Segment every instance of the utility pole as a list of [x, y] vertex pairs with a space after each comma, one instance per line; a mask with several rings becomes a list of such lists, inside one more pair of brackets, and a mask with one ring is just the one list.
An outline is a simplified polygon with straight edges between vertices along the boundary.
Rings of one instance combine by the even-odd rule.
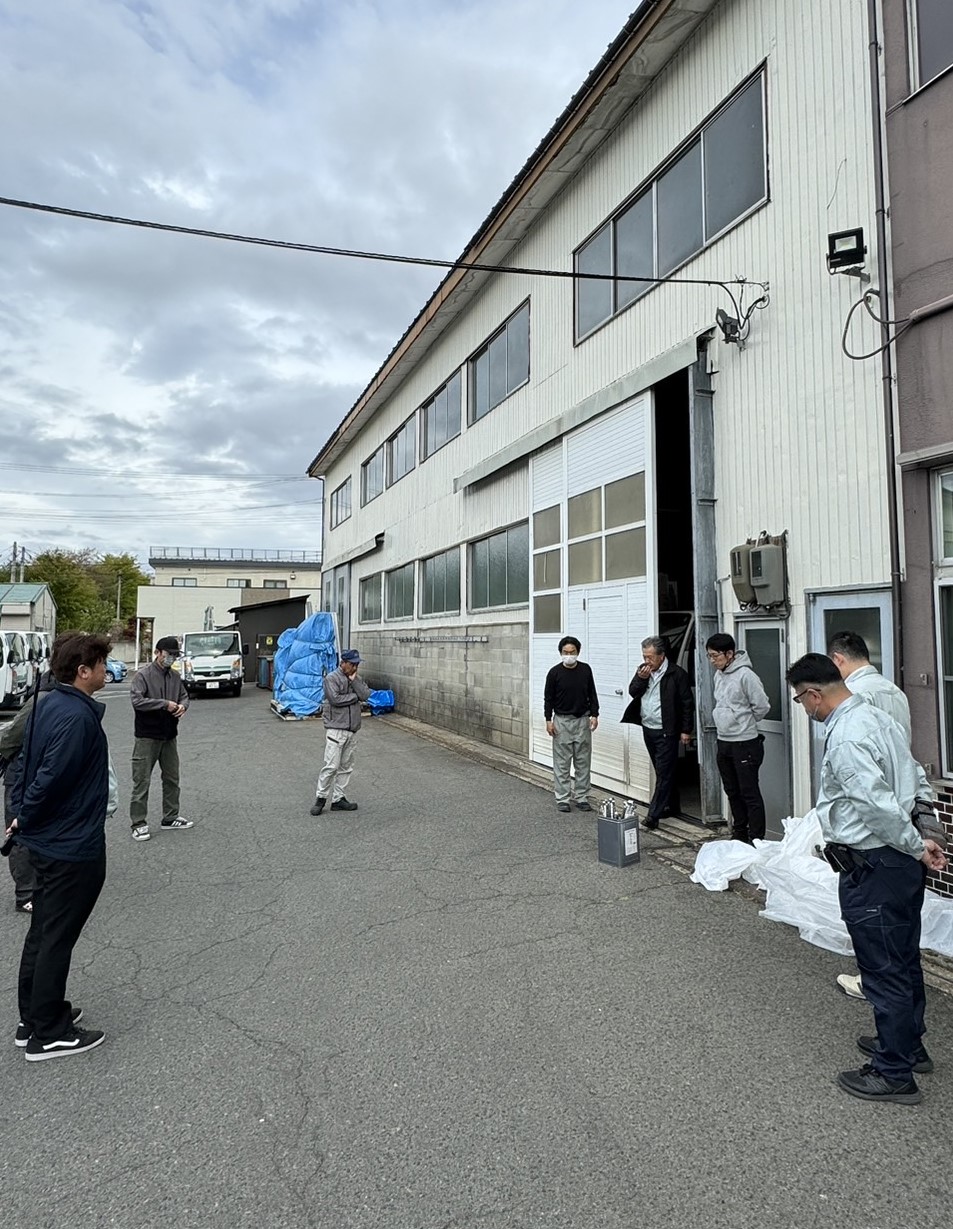
[[9, 581], [10, 579], [10, 583], [16, 583], [16, 569], [18, 554], [18, 544], [14, 540], [13, 547]]
[[120, 622], [120, 607], [122, 583], [122, 575], [120, 572], [117, 577], [116, 617], [116, 623]]
[[25, 546], [21, 546], [20, 551], [20, 556], [19, 579], [20, 583], [24, 583], [26, 550]]

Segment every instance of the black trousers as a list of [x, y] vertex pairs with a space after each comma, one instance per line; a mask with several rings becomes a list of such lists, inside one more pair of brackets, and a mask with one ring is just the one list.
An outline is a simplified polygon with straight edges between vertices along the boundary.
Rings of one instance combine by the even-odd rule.
[[651, 729], [643, 726], [642, 731], [646, 747], [656, 775], [656, 785], [647, 813], [647, 820], [656, 821], [665, 816], [680, 813], [680, 798], [676, 780], [680, 734], [666, 735], [660, 730]]
[[71, 1005], [65, 996], [73, 949], [95, 905], [105, 881], [106, 867], [105, 852], [95, 861], [70, 862], [44, 857], [31, 850], [30, 858], [36, 879], [31, 924], [25, 940], [20, 964], [18, 986], [20, 1020], [31, 1029], [37, 1039], [46, 1042], [62, 1037], [71, 1026]]
[[749, 843], [765, 837], [765, 808], [759, 785], [759, 772], [764, 756], [764, 738], [757, 738], [741, 742], [717, 742], [717, 764], [732, 815], [732, 838]]
[[842, 917], [851, 936], [865, 994], [873, 1009], [879, 1048], [869, 1061], [888, 1080], [909, 1081], [916, 1052], [921, 1048], [924, 1031], [925, 994], [920, 957], [921, 910], [923, 905], [926, 869], [919, 861], [887, 846], [864, 851], [869, 867], [839, 876], [839, 895]]

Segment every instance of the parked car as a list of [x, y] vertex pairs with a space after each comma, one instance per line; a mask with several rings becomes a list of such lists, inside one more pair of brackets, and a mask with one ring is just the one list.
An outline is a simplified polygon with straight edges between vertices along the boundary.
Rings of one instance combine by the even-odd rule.
[[19, 709], [24, 704], [27, 697], [32, 672], [30, 662], [30, 651], [21, 633], [12, 631], [0, 632], [0, 709]]
[[107, 658], [106, 663], [106, 675], [107, 683], [121, 681], [127, 677], [128, 669], [125, 663], [115, 658]]

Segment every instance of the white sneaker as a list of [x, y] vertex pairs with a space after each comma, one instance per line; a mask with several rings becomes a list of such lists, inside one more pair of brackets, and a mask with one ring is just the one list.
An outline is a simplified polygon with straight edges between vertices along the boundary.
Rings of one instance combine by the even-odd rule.
[[148, 841], [151, 837], [151, 833], [147, 823], [142, 823], [133, 827], [131, 831], [132, 838], [137, 841]]
[[177, 818], [168, 821], [164, 820], [161, 821], [161, 828], [164, 830], [182, 830], [189, 829], [194, 826], [194, 821], [189, 820], [179, 815]]
[[839, 989], [850, 998], [867, 1001], [863, 990], [861, 976], [855, 975], [842, 974], [837, 976], [836, 983]]

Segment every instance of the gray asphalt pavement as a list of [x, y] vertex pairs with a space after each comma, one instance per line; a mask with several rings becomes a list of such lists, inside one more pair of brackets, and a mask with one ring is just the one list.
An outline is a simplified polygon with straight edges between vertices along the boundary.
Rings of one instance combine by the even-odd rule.
[[[953, 1000], [930, 990], [928, 1046], [937, 1064], [920, 1107], [870, 1105], [845, 1097], [832, 1083], [836, 1071], [861, 1064], [853, 1038], [871, 1027], [870, 1010], [835, 993], [832, 977], [849, 966], [758, 915], [756, 905], [734, 894], [711, 895], [648, 852], [640, 865], [619, 871], [596, 861], [595, 816], [559, 816], [544, 791], [378, 720], [365, 720], [350, 795], [361, 807], [354, 815], [308, 816], [324, 736], [319, 722], [282, 723], [268, 713], [266, 693], [251, 688], [241, 697], [196, 700], [182, 726], [183, 813], [197, 820], [194, 830], [131, 842], [125, 805], [110, 823], [107, 887], [75, 953], [70, 996], [108, 1036], [103, 1047], [80, 1057], [29, 1065], [13, 1044], [16, 966], [26, 919], [16, 914], [4, 869], [1, 978], [9, 1038], [0, 1051], [4, 1149], [0, 1169], [0, 1220], [6, 1229], [236, 1227], [431, 1229], [789, 1228], [892, 1229], [948, 1225], [953, 1191], [949, 1154], [953, 1085]], [[124, 804], [128, 801], [132, 725], [127, 686], [101, 692]]]

